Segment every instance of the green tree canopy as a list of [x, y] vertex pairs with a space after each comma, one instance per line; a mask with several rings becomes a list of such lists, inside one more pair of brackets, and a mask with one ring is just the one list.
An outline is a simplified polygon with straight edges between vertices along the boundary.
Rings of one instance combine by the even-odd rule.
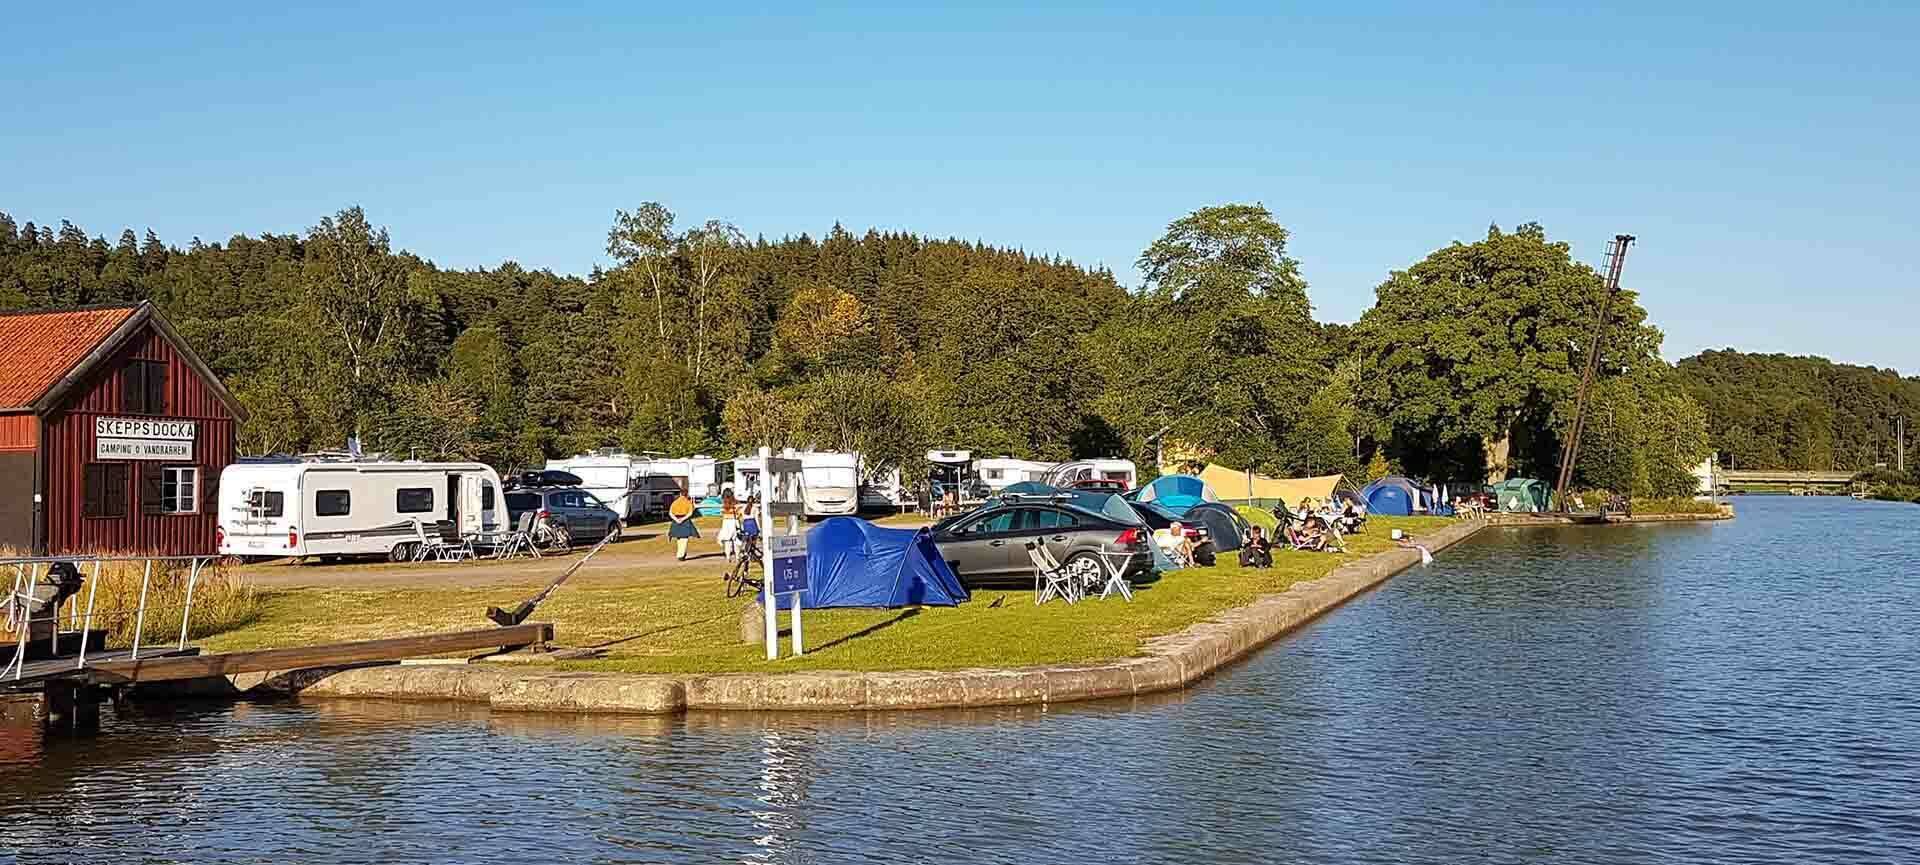
[[[1392, 458], [1410, 472], [1441, 478], [1471, 479], [1511, 471], [1543, 478], [1556, 475], [1562, 419], [1554, 411], [1576, 391], [1593, 323], [1606, 289], [1594, 270], [1572, 259], [1567, 243], [1550, 241], [1540, 225], [1528, 224], [1509, 234], [1492, 227], [1483, 241], [1445, 246], [1405, 270], [1395, 271], [1376, 290], [1377, 301], [1353, 329], [1355, 349], [1364, 366], [1356, 392], [1362, 409], [1380, 420], [1376, 436]], [[1612, 306], [1602, 353], [1602, 373], [1615, 376], [1663, 364], [1657, 354], [1661, 338], [1631, 291], [1623, 290]]]

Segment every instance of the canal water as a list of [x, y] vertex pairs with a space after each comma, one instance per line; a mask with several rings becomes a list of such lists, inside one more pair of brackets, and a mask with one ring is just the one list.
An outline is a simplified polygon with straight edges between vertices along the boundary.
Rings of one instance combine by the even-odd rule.
[[654, 719], [497, 714], [462, 706], [329, 701], [209, 706], [138, 718], [107, 716], [93, 739], [0, 739], [0, 857], [31, 861], [272, 862], [1261, 862], [1378, 863], [1920, 862], [1920, 507], [1837, 499], [1742, 498], [1739, 519], [1727, 524], [1489, 530], [1180, 696], [1032, 710], [823, 716], [701, 715]]

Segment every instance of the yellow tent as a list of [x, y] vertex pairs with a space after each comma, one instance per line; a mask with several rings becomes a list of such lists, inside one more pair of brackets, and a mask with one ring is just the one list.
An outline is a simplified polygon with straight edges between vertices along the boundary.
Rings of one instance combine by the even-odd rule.
[[1217, 464], [1208, 464], [1198, 476], [1224, 500], [1269, 499], [1296, 506], [1303, 497], [1323, 501], [1332, 496], [1343, 476], [1339, 474], [1304, 478], [1278, 479], [1231, 469]]

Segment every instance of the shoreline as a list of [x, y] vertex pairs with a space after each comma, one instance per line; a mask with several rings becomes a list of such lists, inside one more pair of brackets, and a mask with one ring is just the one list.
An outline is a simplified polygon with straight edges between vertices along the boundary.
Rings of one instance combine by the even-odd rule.
[[[467, 664], [402, 664], [235, 677], [219, 680], [226, 690], [283, 692], [305, 697], [482, 702], [497, 710], [665, 715], [696, 711], [851, 711], [967, 708], [1074, 702], [1168, 691], [1185, 688], [1421, 562], [1418, 549], [1397, 547], [1344, 563], [1324, 576], [1259, 598], [1176, 632], [1146, 640], [1139, 656], [1082, 664], [952, 670], [867, 672], [833, 671], [670, 675], [558, 670], [536, 671]], [[1490, 522], [1461, 522], [1416, 539], [1436, 553], [1477, 533]]]
[[1665, 513], [1637, 514], [1630, 516], [1602, 516], [1594, 514], [1516, 513], [1499, 512], [1487, 514], [1486, 523], [1496, 526], [1604, 525], [1623, 525], [1680, 522], [1713, 522], [1735, 519], [1735, 513], [1731, 504], [1721, 504], [1717, 513]]

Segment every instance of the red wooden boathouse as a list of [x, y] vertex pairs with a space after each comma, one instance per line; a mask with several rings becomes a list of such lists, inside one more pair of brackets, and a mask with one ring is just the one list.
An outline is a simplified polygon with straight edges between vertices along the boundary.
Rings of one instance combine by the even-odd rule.
[[43, 554], [123, 552], [182, 555], [215, 553], [216, 491], [220, 472], [234, 460], [237, 423], [246, 416], [242, 407], [150, 303], [0, 314], [0, 447], [0, 546]]

